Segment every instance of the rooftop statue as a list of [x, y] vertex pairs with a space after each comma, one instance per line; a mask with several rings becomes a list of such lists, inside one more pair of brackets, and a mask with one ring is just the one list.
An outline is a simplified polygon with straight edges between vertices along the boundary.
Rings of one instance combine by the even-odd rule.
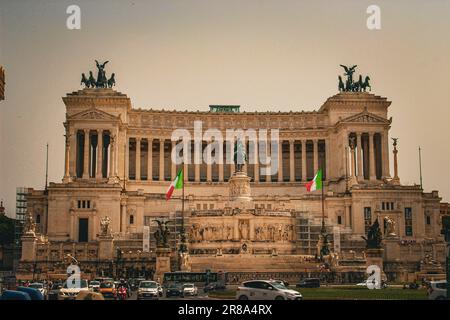
[[116, 74], [112, 73], [110, 78], [108, 79], [106, 75], [105, 68], [106, 64], [110, 61], [105, 61], [104, 63], [100, 63], [96, 60], [95, 60], [98, 71], [97, 75], [97, 79], [94, 78], [93, 73], [92, 71], [89, 71], [89, 77], [87, 77], [85, 73], [82, 73], [81, 78], [81, 84], [83, 85], [84, 83], [85, 88], [112, 88], [115, 84], [115, 75]]
[[339, 82], [338, 87], [339, 92], [362, 92], [362, 91], [366, 92], [366, 90], [371, 90], [370, 82], [370, 77], [368, 76], [365, 77], [364, 82], [362, 75], [359, 75], [358, 81], [353, 81], [353, 75], [357, 66], [357, 65], [350, 66], [340, 65], [345, 71], [344, 75], [348, 77], [345, 82], [345, 84], [340, 75], [338, 77]]

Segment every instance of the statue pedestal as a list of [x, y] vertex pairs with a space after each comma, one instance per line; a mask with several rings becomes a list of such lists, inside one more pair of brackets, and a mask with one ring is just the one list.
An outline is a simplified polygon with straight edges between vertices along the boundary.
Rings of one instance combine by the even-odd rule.
[[113, 260], [114, 256], [114, 246], [113, 237], [111, 236], [99, 236], [99, 240], [98, 254], [99, 260]]
[[250, 182], [251, 178], [247, 176], [246, 172], [234, 172], [229, 181], [229, 193], [230, 201], [234, 202], [235, 201], [252, 201], [251, 195]]
[[397, 237], [386, 237], [383, 242], [384, 244], [384, 260], [390, 262], [395, 262], [400, 256], [400, 247], [399, 238]]
[[384, 249], [380, 248], [378, 249], [366, 249], [365, 254], [366, 252], [366, 266], [368, 267], [372, 265], [377, 265], [380, 269], [381, 275], [381, 279], [386, 279], [386, 275], [384, 274], [383, 267], [383, 257]]
[[36, 247], [37, 239], [34, 233], [35, 232], [26, 232], [22, 238], [21, 237], [22, 244], [21, 261], [26, 262], [28, 262], [35, 261], [36, 257]]
[[157, 248], [156, 251], [156, 268], [154, 276], [154, 280], [159, 282], [161, 284], [164, 278], [164, 273], [169, 272], [171, 272], [170, 257], [171, 249], [169, 248]]

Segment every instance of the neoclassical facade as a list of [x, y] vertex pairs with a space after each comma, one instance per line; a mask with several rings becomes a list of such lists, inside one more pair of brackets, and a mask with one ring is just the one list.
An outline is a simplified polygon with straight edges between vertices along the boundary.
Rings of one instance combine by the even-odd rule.
[[[295, 272], [315, 267], [305, 258], [316, 254], [322, 215], [321, 192], [306, 192], [305, 183], [311, 180], [319, 168], [323, 171], [325, 225], [329, 233], [334, 235], [333, 248], [340, 256], [344, 267], [345, 261], [364, 259], [365, 241], [361, 238], [377, 218], [382, 226], [382, 232], [386, 233], [385, 217], [394, 222], [384, 254], [385, 270], [395, 272], [401, 269], [413, 273], [420, 270], [420, 261], [428, 254], [438, 261], [445, 260], [445, 246], [440, 232], [441, 200], [437, 191], [425, 192], [417, 185], [402, 185], [396, 169], [389, 166], [391, 144], [389, 134], [392, 123], [387, 111], [392, 103], [385, 98], [367, 92], [342, 92], [331, 97], [316, 111], [267, 112], [243, 111], [236, 107], [216, 106], [204, 111], [172, 111], [157, 109], [134, 109], [128, 96], [111, 89], [81, 89], [62, 98], [66, 108], [65, 172], [61, 182], [50, 183], [47, 192], [35, 190], [28, 195], [28, 210], [36, 223], [36, 239], [32, 241], [33, 249], [22, 257], [24, 266], [29, 261], [60, 261], [66, 253], [71, 253], [93, 273], [117, 258], [115, 249], [119, 248], [123, 253], [120, 257], [128, 268], [153, 268], [155, 240], [150, 236], [150, 252], [142, 251], [143, 229], [147, 224], [154, 231], [155, 218], [172, 220], [171, 246], [175, 255], [182, 216], [186, 227], [191, 270], [201, 271], [209, 268], [225, 271], [272, 271]], [[194, 137], [194, 122], [201, 122], [203, 132], [216, 128], [225, 135], [226, 129], [261, 130], [279, 130], [279, 149], [275, 174], [263, 174], [263, 168], [270, 165], [261, 161], [258, 146], [244, 141], [250, 159], [242, 169], [249, 180], [249, 188], [238, 192], [247, 193], [248, 200], [237, 203], [233, 197], [236, 187], [229, 181], [235, 171], [235, 164], [226, 157], [225, 149], [233, 150], [233, 145], [223, 141], [223, 163], [174, 164], [170, 155], [177, 142], [171, 139], [175, 129], [187, 129]], [[165, 201], [166, 190], [181, 168], [185, 174], [185, 208], [181, 213], [181, 191], [176, 190], [171, 200]], [[103, 248], [100, 221], [105, 216], [110, 218], [111, 245]], [[210, 142], [206, 139], [199, 144], [203, 152]], [[268, 142], [265, 155], [270, 156], [272, 145]], [[395, 166], [403, 160], [400, 153], [394, 162]], [[186, 150], [194, 156], [196, 146]], [[393, 151], [397, 157], [396, 145]]]

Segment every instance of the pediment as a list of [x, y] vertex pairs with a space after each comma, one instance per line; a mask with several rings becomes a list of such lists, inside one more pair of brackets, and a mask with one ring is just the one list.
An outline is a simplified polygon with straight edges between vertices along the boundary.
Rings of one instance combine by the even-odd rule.
[[98, 109], [94, 108], [88, 110], [86, 110], [70, 116], [69, 115], [68, 120], [92, 120], [111, 121], [118, 121], [119, 119], [120, 118], [110, 114]]
[[351, 124], [358, 123], [374, 123], [385, 124], [389, 124], [392, 122], [389, 120], [374, 114], [367, 111], [364, 111], [360, 113], [346, 118], [339, 121], [339, 123], [353, 123]]

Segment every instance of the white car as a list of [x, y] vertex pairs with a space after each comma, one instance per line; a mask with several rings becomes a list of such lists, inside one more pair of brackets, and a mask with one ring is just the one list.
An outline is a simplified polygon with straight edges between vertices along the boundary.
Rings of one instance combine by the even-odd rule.
[[141, 281], [139, 284], [137, 295], [137, 300], [156, 299], [158, 299], [160, 295], [160, 286], [157, 282], [153, 281]]
[[31, 288], [38, 289], [40, 291], [44, 298], [46, 297], [47, 291], [43, 284], [41, 283], [32, 283], [28, 286]]
[[275, 281], [265, 280], [254, 280], [250, 281], [247, 281], [237, 288], [236, 295], [237, 300], [302, 300], [303, 298], [301, 294], [298, 291], [286, 288], [285, 286]]
[[89, 289], [95, 292], [99, 292], [100, 288], [100, 281], [99, 281], [94, 280], [89, 283]]
[[447, 298], [447, 281], [445, 280], [442, 280], [438, 281], [433, 281], [429, 282], [427, 290], [428, 299], [431, 300], [446, 300]]
[[83, 279], [80, 282], [80, 286], [78, 287], [72, 287], [68, 288], [67, 283], [65, 281], [63, 286], [59, 291], [58, 296], [58, 300], [71, 300], [75, 299], [79, 292], [82, 291], [90, 291], [88, 285], [88, 281]]
[[184, 284], [183, 285], [183, 290], [185, 297], [186, 295], [197, 296], [198, 294], [198, 288], [192, 283], [186, 283]]

